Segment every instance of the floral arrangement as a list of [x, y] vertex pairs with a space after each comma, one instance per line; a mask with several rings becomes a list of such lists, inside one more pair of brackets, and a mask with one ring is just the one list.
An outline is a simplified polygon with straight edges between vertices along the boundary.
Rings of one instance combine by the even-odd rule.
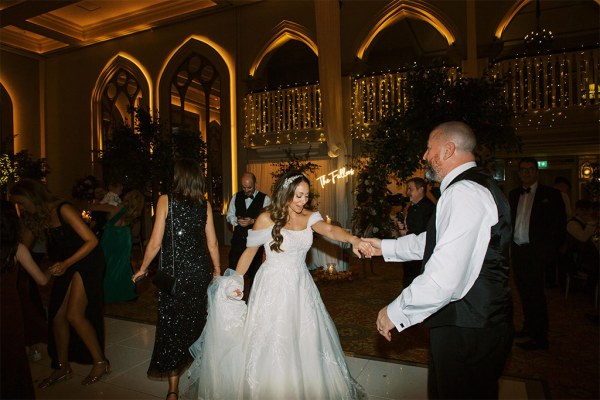
[[331, 282], [352, 281], [353, 279], [352, 272], [348, 271], [338, 271], [334, 268], [330, 269], [318, 268], [311, 273], [315, 282]]
[[72, 189], [72, 196], [74, 199], [85, 200], [94, 200], [94, 195], [95, 189], [101, 186], [101, 182], [95, 177], [90, 175], [76, 181]]
[[385, 200], [390, 193], [387, 187], [388, 181], [385, 170], [374, 168], [370, 165], [362, 163], [359, 167], [354, 194], [356, 198], [355, 208], [352, 216], [354, 234], [365, 237], [376, 237], [381, 238], [390, 237], [392, 228], [392, 222], [389, 216], [391, 205]]

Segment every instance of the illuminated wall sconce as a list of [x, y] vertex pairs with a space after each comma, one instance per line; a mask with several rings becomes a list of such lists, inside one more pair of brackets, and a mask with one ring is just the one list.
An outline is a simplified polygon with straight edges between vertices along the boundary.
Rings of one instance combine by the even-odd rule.
[[579, 174], [581, 179], [591, 179], [593, 175], [594, 171], [594, 169], [593, 165], [589, 162], [584, 162], [580, 167], [580, 174]]

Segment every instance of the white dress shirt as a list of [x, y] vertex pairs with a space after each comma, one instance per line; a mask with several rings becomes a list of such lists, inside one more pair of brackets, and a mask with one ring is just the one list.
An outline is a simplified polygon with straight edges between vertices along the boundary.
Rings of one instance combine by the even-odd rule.
[[[232, 198], [229, 203], [228, 209], [227, 211], [226, 220], [234, 227], [238, 225], [237, 220], [236, 210], [235, 203], [237, 192]], [[245, 201], [246, 209], [248, 209], [253, 201], [254, 200], [246, 196]], [[263, 204], [263, 208], [268, 206], [271, 202], [269, 196], [266, 195]], [[256, 189], [253, 193], [253, 198], [260, 192]]]
[[[468, 162], [452, 170], [443, 180], [440, 187], [441, 195], [436, 207], [436, 245], [432, 255], [425, 267], [424, 273], [420, 275], [388, 306], [387, 313], [399, 332], [422, 321], [449, 303], [460, 299], [466, 295], [479, 275], [491, 236], [491, 227], [498, 222], [498, 211], [491, 192], [486, 188], [472, 181], [462, 180], [448, 187], [454, 178], [466, 170], [476, 166], [476, 162]], [[382, 253], [386, 261], [406, 261], [422, 259], [425, 247], [426, 231], [418, 235], [410, 235], [394, 240], [382, 240]]]
[[530, 186], [530, 192], [521, 194], [519, 198], [516, 214], [513, 240], [517, 245], [529, 244], [529, 226], [531, 215], [533, 202], [538, 185], [536, 181], [534, 184]]

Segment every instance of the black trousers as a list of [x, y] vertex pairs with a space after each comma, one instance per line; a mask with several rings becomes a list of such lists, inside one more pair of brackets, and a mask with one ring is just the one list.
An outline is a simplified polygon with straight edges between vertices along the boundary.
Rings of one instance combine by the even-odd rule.
[[523, 330], [529, 334], [531, 338], [537, 341], [547, 341], [548, 331], [548, 314], [545, 293], [545, 271], [548, 260], [548, 252], [543, 250], [540, 246], [530, 245], [526, 245], [520, 246], [513, 243], [512, 248], [512, 264], [515, 282], [522, 304], [524, 319], [523, 326]]
[[428, 397], [433, 399], [498, 399], [498, 381], [504, 368], [507, 357], [512, 347], [513, 333], [512, 323], [507, 323], [485, 328], [466, 328], [454, 326], [435, 327], [430, 330], [430, 359], [428, 373]]

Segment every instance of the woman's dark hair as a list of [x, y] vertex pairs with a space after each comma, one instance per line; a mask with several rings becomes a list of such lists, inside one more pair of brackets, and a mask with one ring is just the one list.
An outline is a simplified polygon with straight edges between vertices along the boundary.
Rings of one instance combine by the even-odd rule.
[[172, 191], [175, 196], [192, 201], [196, 203], [203, 204], [205, 200], [205, 182], [203, 169], [197, 161], [190, 159], [179, 159], [174, 166], [174, 179]]
[[12, 269], [16, 265], [15, 257], [19, 241], [21, 227], [18, 215], [14, 204], [6, 200], [2, 200], [0, 207], [0, 227], [1, 225], [0, 234], [0, 257], [1, 261], [0, 270], [2, 272]]
[[270, 205], [265, 208], [270, 214], [271, 218], [274, 222], [274, 226], [272, 232], [273, 241], [270, 245], [271, 250], [281, 253], [281, 245], [283, 241], [283, 237], [280, 230], [284, 227], [288, 220], [289, 216], [288, 204], [292, 201], [295, 191], [300, 182], [305, 182], [310, 187], [310, 181], [301, 173], [297, 171], [290, 171], [280, 177], [275, 187]]
[[39, 181], [32, 179], [21, 179], [10, 189], [10, 196], [19, 196], [26, 197], [33, 205], [35, 209], [33, 213], [25, 210], [21, 210], [21, 216], [26, 227], [33, 232], [36, 237], [41, 235], [46, 228], [50, 227], [51, 221], [51, 213], [46, 205], [59, 199], [51, 193], [44, 184]]

